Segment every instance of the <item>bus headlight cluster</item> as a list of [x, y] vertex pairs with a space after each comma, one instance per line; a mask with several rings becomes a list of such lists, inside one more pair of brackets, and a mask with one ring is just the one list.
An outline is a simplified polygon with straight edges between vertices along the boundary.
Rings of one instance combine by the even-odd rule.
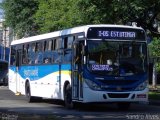
[[93, 90], [101, 90], [101, 87], [94, 82], [88, 79], [85, 79], [86, 84], [90, 87], [88, 88], [91, 88]]
[[143, 90], [147, 87], [148, 83], [149, 82], [145, 81], [144, 82], [137, 86], [135, 90], [138, 91], [139, 91]]

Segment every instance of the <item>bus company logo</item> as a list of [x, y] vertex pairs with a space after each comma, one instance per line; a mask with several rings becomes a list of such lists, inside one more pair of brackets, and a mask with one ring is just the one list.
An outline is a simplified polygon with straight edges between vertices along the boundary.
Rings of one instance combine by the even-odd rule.
[[38, 69], [34, 69], [36, 70], [24, 70], [24, 76], [28, 77], [31, 76], [38, 76]]

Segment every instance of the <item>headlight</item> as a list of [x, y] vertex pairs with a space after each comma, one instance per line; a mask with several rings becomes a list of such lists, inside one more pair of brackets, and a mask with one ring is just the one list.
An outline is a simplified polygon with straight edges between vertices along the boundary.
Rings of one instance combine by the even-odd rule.
[[88, 88], [91, 88], [93, 90], [101, 90], [100, 86], [98, 85], [94, 82], [88, 79], [85, 79], [86, 84], [90, 87]]
[[137, 86], [139, 87], [135, 87], [137, 88], [134, 90], [139, 91], [143, 90], [147, 87], [148, 83], [149, 82], [145, 81], [139, 85]]

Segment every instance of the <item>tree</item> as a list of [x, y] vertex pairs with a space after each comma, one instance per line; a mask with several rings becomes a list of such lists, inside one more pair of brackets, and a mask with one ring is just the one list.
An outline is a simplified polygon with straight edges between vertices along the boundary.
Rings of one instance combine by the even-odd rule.
[[67, 0], [69, 1], [63, 0], [49, 0], [45, 1], [43, 0], [39, 0], [39, 9], [36, 13], [34, 17], [35, 17], [35, 21], [40, 27], [40, 32], [43, 33], [58, 30], [75, 26], [78, 25], [82, 25], [80, 24], [84, 22], [82, 20], [81, 22], [80, 15], [79, 17], [80, 12], [77, 8], [77, 6], [78, 0], [77, 1], [73, 0]]
[[100, 1], [92, 0], [81, 0], [79, 5], [82, 10], [83, 14], [82, 13], [82, 18], [84, 18], [84, 21], [88, 21], [90, 23], [100, 23], [119, 24], [127, 24], [130, 22], [136, 22], [138, 26], [142, 27], [143, 28], [147, 31], [148, 30], [154, 35], [156, 35], [158, 32], [158, 27], [156, 21], [157, 23], [158, 17], [160, 21], [160, 9], [159, 4], [160, 6], [160, 1], [158, 0], [152, 0], [154, 1], [146, 0], [140, 0], [142, 1], [136, 0], [98, 0]]
[[156, 88], [157, 82], [157, 72], [159, 72], [160, 74], [160, 60], [157, 59], [160, 59], [160, 51], [159, 53], [160, 49], [160, 38], [155, 38], [157, 37], [153, 38], [152, 42], [149, 44], [149, 48], [150, 58], [152, 58], [153, 62], [152, 61], [153, 65], [153, 69], [152, 80], [152, 84], [153, 88]]
[[[119, 7], [117, 8], [120, 12], [121, 10], [122, 20], [124, 23], [125, 24], [127, 22], [136, 22], [137, 24], [137, 26], [139, 26], [145, 29], [146, 31], [149, 30], [153, 36], [154, 35], [159, 34], [158, 31], [157, 21], [159, 17], [160, 13], [160, 7], [159, 9], [160, 1], [158, 0], [152, 0], [154, 1], [146, 0], [140, 0], [142, 1], [134, 0], [135, 1], [129, 0], [122, 0], [125, 2], [123, 6], [123, 2], [120, 8]], [[117, 2], [120, 0], [115, 0], [118, 7], [121, 4]], [[128, 7], [125, 7], [126, 6]]]
[[33, 16], [38, 8], [38, 0], [3, 0], [3, 7], [5, 14], [5, 24], [15, 30], [14, 31], [21, 39], [21, 37], [35, 35], [37, 31], [37, 24], [35, 24]]
[[[149, 49], [150, 57], [153, 58], [160, 58], [160, 38], [159, 37], [156, 37], [152, 39], [154, 40], [149, 44]], [[156, 62], [157, 70], [159, 73], [160, 71], [160, 61], [156, 61], [157, 63]]]
[[[26, 34], [30, 35], [44, 33], [48, 32], [76, 26], [88, 24], [126, 24], [129, 22], [137, 22], [138, 26], [140, 26], [147, 30], [150, 30], [153, 34], [157, 29], [157, 27], [154, 29], [153, 24], [159, 14], [160, 9], [159, 4], [160, 6], [160, 1], [158, 0], [121, 0], [65, 0], [4, 0], [3, 5], [4, 3], [5, 16], [6, 22], [10, 27], [14, 28], [16, 33], [20, 34], [20, 36], [24, 36]], [[151, 10], [153, 12], [152, 17], [148, 14]]]

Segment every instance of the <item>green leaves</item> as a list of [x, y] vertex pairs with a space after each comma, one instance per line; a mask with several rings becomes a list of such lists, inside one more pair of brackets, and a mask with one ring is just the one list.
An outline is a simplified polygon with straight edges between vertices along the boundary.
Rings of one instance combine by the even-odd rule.
[[30, 36], [35, 34], [32, 33], [36, 32], [34, 30], [35, 28], [35, 24], [33, 16], [32, 16], [36, 11], [38, 7], [37, 0], [26, 0], [28, 1], [24, 0], [4, 0], [3, 3], [3, 8], [5, 12], [5, 20], [7, 25], [13, 28], [19, 37], [22, 37], [26, 35], [26, 34]]
[[77, 11], [77, 2], [73, 0], [67, 0], [69, 1], [63, 0], [49, 0], [46, 2], [42, 0], [40, 1], [39, 2], [39, 9], [34, 16], [35, 20], [36, 23], [40, 25], [40, 32], [42, 33], [52, 31], [58, 30], [75, 26], [75, 25], [79, 25], [76, 23], [78, 23], [82, 20], [79, 19], [79, 11]]
[[[149, 44], [149, 55], [151, 58], [155, 58], [160, 57], [160, 38], [159, 37], [156, 37], [152, 39], [154, 40]], [[157, 61], [156, 63], [157, 71], [160, 72], [160, 61]]]
[[[13, 28], [17, 34], [21, 37], [25, 36], [26, 34], [30, 36], [42, 33], [44, 33], [58, 30], [87, 24], [124, 24], [129, 21], [133, 21], [139, 16], [144, 16], [144, 15], [150, 7], [155, 5], [155, 4], [159, 5], [160, 4], [159, 0], [152, 0], [154, 1], [146, 0], [4, 0], [2, 5], [4, 10], [5, 10], [5, 17], [7, 25]], [[146, 19], [142, 19], [143, 22]], [[157, 10], [159, 13], [158, 9]]]
[[149, 48], [151, 56], [156, 57], [160, 57], [160, 38], [155, 37], [154, 39], [153, 37], [153, 41], [152, 41], [149, 46], [150, 50]]

